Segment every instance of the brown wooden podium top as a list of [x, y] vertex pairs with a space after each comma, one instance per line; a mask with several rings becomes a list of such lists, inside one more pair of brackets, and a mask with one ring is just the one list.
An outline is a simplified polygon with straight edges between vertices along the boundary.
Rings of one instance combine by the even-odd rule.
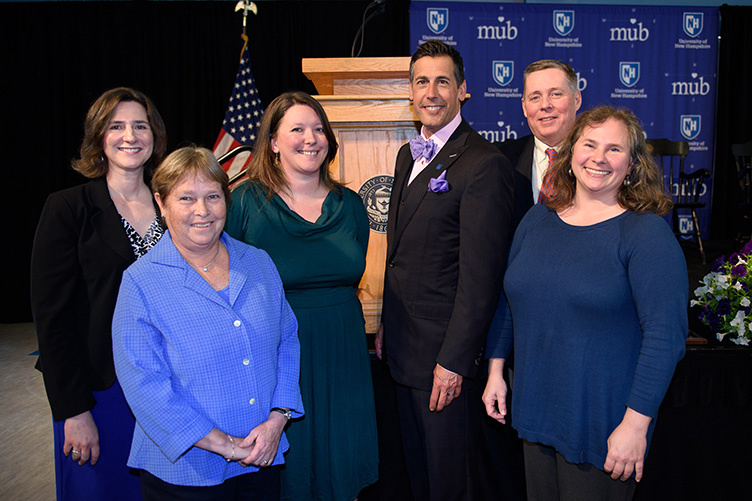
[[370, 57], [366, 58], [302, 58], [302, 71], [314, 84], [320, 95], [403, 95], [408, 94], [408, 84], [410, 57]]

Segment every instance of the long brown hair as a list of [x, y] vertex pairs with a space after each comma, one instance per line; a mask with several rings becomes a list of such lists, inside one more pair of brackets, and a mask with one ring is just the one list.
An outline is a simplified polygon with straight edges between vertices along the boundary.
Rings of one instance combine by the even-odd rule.
[[312, 108], [321, 121], [323, 131], [328, 143], [328, 154], [319, 169], [321, 183], [330, 190], [339, 192], [342, 185], [332, 178], [329, 171], [329, 166], [337, 154], [338, 146], [334, 133], [325, 112], [319, 102], [304, 92], [295, 91], [285, 93], [274, 99], [264, 113], [258, 132], [258, 137], [251, 162], [246, 171], [248, 179], [264, 186], [268, 191], [267, 196], [271, 197], [276, 192], [283, 190], [288, 186], [288, 182], [282, 169], [276, 161], [276, 155], [271, 146], [271, 139], [276, 136], [280, 122], [290, 108], [296, 105], [304, 105]]
[[617, 193], [617, 201], [621, 207], [639, 213], [652, 212], [662, 216], [669, 212], [673, 204], [666, 190], [661, 171], [647, 147], [644, 133], [639, 120], [631, 110], [622, 107], [598, 106], [582, 113], [577, 119], [571, 132], [558, 153], [552, 169], [556, 193], [555, 200], [545, 203], [553, 210], [565, 209], [573, 204], [576, 190], [576, 179], [571, 172], [571, 163], [574, 146], [581, 136], [585, 128], [602, 124], [610, 119], [622, 122], [627, 129], [629, 154], [632, 168], [626, 178], [627, 182], [620, 186]]

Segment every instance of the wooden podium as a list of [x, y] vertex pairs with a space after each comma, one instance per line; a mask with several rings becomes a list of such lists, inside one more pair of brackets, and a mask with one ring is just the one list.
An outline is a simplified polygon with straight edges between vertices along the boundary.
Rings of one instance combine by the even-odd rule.
[[359, 297], [363, 306], [367, 333], [376, 333], [380, 320], [386, 252], [386, 221], [396, 158], [399, 148], [420, 132], [420, 125], [408, 97], [409, 57], [380, 57], [376, 58], [331, 58], [302, 60], [302, 71], [313, 82], [320, 94], [314, 97], [322, 104], [330, 121], [339, 145], [338, 153], [330, 167], [333, 177], [361, 195], [367, 210], [371, 228], [365, 273], [359, 286]]

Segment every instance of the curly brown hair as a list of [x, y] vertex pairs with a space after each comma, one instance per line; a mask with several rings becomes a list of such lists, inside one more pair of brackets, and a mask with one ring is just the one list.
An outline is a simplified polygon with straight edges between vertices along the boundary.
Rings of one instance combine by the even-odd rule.
[[154, 170], [162, 161], [165, 155], [167, 140], [164, 123], [161, 116], [152, 102], [146, 95], [134, 89], [125, 87], [119, 87], [104, 92], [89, 108], [84, 124], [84, 136], [80, 149], [80, 158], [72, 161], [72, 168], [88, 178], [97, 178], [105, 175], [108, 170], [108, 163], [103, 151], [105, 133], [117, 106], [122, 102], [137, 102], [145, 108], [149, 124], [154, 138], [152, 155], [146, 163], [144, 169], [146, 178], [150, 177]]
[[328, 153], [319, 170], [320, 176], [320, 182], [330, 190], [339, 192], [342, 185], [331, 177], [329, 170], [329, 166], [337, 154], [338, 146], [335, 135], [324, 110], [320, 103], [307, 93], [296, 91], [283, 93], [273, 100], [264, 113], [258, 130], [257, 139], [252, 159], [246, 171], [247, 177], [249, 181], [258, 183], [266, 188], [268, 197], [286, 188], [288, 183], [284, 173], [276, 160], [276, 153], [272, 150], [271, 141], [277, 133], [279, 125], [288, 110], [295, 105], [304, 105], [312, 108], [321, 121], [323, 131], [328, 143]]
[[626, 179], [628, 182], [620, 186], [617, 195], [617, 201], [621, 207], [639, 213], [651, 212], [663, 216], [669, 212], [673, 204], [670, 197], [666, 191], [661, 170], [656, 163], [646, 144], [645, 136], [639, 120], [630, 109], [621, 107], [599, 106], [584, 112], [578, 117], [570, 134], [563, 144], [555, 159], [552, 169], [556, 194], [555, 199], [545, 203], [553, 210], [562, 210], [572, 206], [576, 190], [576, 179], [571, 172], [571, 163], [574, 146], [581, 136], [585, 128], [602, 124], [610, 119], [622, 122], [627, 129], [629, 153], [632, 168]]

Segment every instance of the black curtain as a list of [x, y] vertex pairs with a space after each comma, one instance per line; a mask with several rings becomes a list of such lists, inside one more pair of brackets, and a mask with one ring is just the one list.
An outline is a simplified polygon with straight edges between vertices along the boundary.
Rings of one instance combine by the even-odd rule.
[[[242, 15], [233, 11], [235, 2], [129, 2], [82, 2], [0, 3], [0, 66], [3, 72], [2, 113], [5, 150], [3, 193], [6, 205], [3, 259], [6, 271], [3, 281], [0, 322], [29, 321], [29, 261], [36, 223], [48, 193], [86, 181], [69, 167], [81, 142], [83, 118], [90, 104], [104, 91], [115, 86], [134, 86], [152, 98], [166, 122], [170, 150], [191, 141], [211, 148], [219, 131], [239, 63]], [[369, 1], [259, 1], [259, 15], [248, 14], [248, 31], [251, 62], [259, 93], [265, 107], [278, 93], [294, 89], [318, 93], [301, 71], [301, 57], [349, 57], [353, 40]], [[408, 0], [387, 0], [385, 12], [375, 17], [367, 26], [362, 56], [409, 56]]]
[[740, 189], [737, 179], [735, 164], [731, 152], [731, 145], [737, 143], [746, 143], [752, 139], [752, 65], [749, 58], [752, 53], [752, 7], [745, 7], [724, 5], [720, 7], [721, 31], [718, 77], [718, 92], [716, 126], [716, 145], [713, 195], [710, 230], [712, 239], [725, 240], [735, 239], [741, 222], [738, 206], [740, 198]]

